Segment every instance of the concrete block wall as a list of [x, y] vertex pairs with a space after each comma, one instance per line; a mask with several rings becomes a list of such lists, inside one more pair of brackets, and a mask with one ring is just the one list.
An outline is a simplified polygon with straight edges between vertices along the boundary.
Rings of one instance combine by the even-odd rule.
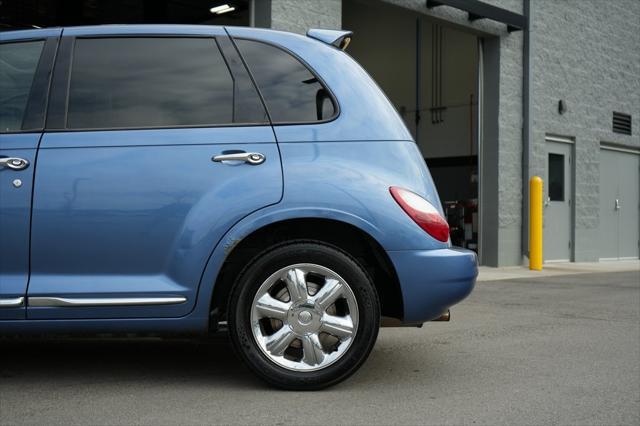
[[523, 68], [522, 64], [523, 48], [523, 32], [519, 31], [500, 38], [499, 97], [499, 121], [498, 158], [497, 165], [486, 164], [485, 167], [498, 167], [498, 237], [497, 260], [492, 266], [519, 265], [522, 261], [522, 201], [523, 117]]
[[[599, 171], [600, 141], [640, 147], [640, 2], [636, 0], [597, 1], [569, 0], [560, 2], [552, 0], [536, 0], [531, 2], [531, 30], [532, 136], [534, 155], [531, 164], [536, 175], [545, 176], [545, 133], [575, 138], [575, 238], [574, 253], [576, 261], [593, 261], [598, 259], [597, 244], [599, 237]], [[632, 137], [612, 132], [612, 111], [632, 114], [634, 127]], [[557, 112], [560, 98], [566, 102], [567, 112], [561, 115]]]
[[303, 34], [310, 28], [337, 29], [341, 29], [342, 17], [342, 0], [271, 0], [271, 27], [274, 29], [288, 31]]

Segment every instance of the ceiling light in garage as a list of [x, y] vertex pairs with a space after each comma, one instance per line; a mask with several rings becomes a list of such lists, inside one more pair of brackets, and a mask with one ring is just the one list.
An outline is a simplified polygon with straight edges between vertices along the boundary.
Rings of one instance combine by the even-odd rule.
[[222, 5], [210, 8], [210, 12], [216, 14], [222, 14], [234, 11], [236, 7], [232, 7], [227, 4], [223, 4], [225, 5]]

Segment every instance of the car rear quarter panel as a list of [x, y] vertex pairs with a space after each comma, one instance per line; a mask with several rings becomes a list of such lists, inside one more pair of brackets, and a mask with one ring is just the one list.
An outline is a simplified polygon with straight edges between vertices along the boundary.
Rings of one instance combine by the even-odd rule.
[[366, 223], [367, 230], [386, 250], [441, 248], [448, 245], [436, 241], [423, 232], [400, 208], [389, 194], [389, 186], [400, 186], [418, 193], [440, 210], [441, 205], [431, 177], [420, 152], [401, 118], [387, 97], [361, 66], [343, 51], [311, 38], [289, 33], [251, 28], [228, 27], [227, 31], [234, 38], [251, 39], [272, 44], [290, 52], [304, 62], [324, 83], [339, 104], [339, 115], [323, 123], [274, 123], [274, 129], [281, 153], [284, 177], [284, 198], [277, 207], [284, 210], [299, 209], [326, 211], [331, 215], [338, 211]]

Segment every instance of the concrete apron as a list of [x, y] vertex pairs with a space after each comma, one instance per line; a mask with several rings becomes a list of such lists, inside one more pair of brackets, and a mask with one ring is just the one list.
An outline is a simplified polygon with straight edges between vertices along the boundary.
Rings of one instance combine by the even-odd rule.
[[524, 266], [504, 267], [496, 268], [484, 266], [479, 266], [479, 271], [478, 282], [503, 280], [523, 278], [534, 278], [577, 274], [592, 273], [622, 272], [629, 271], [640, 271], [640, 260], [622, 260], [618, 261], [584, 262], [549, 263], [543, 264], [543, 271], [533, 271]]

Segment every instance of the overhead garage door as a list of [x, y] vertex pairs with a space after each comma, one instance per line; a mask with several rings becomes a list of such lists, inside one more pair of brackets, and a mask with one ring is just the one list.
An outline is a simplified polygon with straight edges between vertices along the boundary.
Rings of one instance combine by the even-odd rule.
[[640, 250], [640, 152], [618, 149], [602, 146], [600, 158], [600, 229], [601, 239], [599, 243], [601, 259], [615, 259], [638, 258]]

